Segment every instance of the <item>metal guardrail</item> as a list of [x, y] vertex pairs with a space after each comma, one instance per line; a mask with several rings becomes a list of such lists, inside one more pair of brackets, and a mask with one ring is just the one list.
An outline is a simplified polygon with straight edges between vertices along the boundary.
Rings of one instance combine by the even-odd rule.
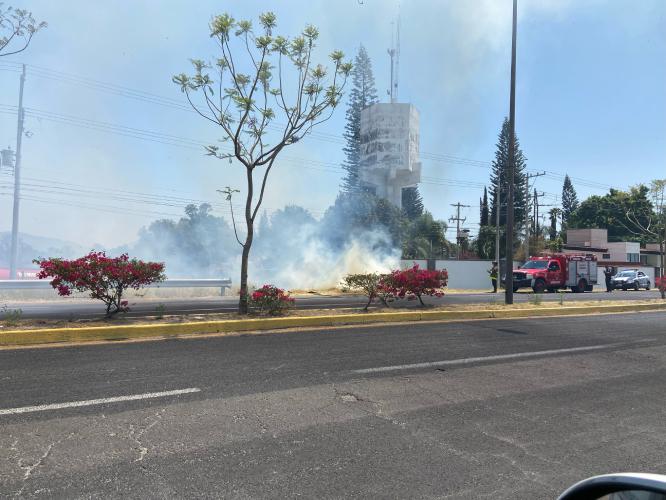
[[[146, 286], [149, 288], [199, 288], [203, 287], [220, 288], [223, 296], [226, 289], [231, 287], [231, 279], [169, 279], [160, 283], [156, 283]], [[24, 280], [0, 280], [0, 290], [38, 290], [51, 289], [49, 280], [36, 280], [26, 279]]]

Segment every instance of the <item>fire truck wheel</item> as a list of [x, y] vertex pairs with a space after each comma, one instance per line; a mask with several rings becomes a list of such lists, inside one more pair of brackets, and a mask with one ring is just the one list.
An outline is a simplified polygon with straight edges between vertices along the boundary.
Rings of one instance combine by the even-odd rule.
[[587, 285], [587, 283], [585, 279], [581, 279], [578, 283], [577, 289], [576, 291], [577, 293], [581, 293], [585, 292]]
[[534, 293], [544, 293], [546, 289], [546, 282], [542, 279], [537, 279], [533, 285], [533, 289]]

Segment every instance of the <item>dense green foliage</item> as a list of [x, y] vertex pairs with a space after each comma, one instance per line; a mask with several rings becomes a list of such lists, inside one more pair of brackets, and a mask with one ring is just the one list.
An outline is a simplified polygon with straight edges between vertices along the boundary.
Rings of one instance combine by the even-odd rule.
[[488, 196], [487, 188], [485, 186], [483, 196], [480, 200], [480, 226], [488, 226], [490, 223], [490, 212]]
[[408, 219], [413, 220], [421, 216], [424, 212], [424, 206], [422, 198], [417, 187], [409, 187], [402, 190], [402, 209], [403, 213]]
[[608, 194], [601, 196], [595, 195], [588, 198], [582, 202], [576, 211], [571, 214], [568, 226], [570, 228], [604, 228], [608, 230], [608, 237], [610, 242], [627, 241], [643, 241], [647, 240], [646, 236], [638, 234], [634, 223], [626, 214], [631, 213], [633, 218], [640, 224], [646, 226], [650, 223], [653, 213], [653, 207], [649, 197], [649, 188], [643, 185], [639, 185], [631, 188], [627, 191], [611, 189]]
[[[491, 186], [497, 186], [499, 180], [501, 205], [500, 214], [500, 226], [506, 226], [506, 202], [508, 194], [509, 150], [510, 135], [509, 120], [505, 118], [499, 135], [494, 159], [492, 163], [492, 171], [490, 181]], [[515, 218], [514, 227], [519, 228], [524, 226], [527, 208], [526, 192], [526, 184], [527, 180], [525, 171], [527, 166], [526, 159], [520, 147], [517, 135], [515, 141], [516, 152], [515, 157], [514, 182], [514, 196]], [[496, 196], [493, 196], [491, 208], [491, 219], [495, 221], [497, 206]]]
[[[508, 118], [505, 118], [498, 136], [498, 140], [490, 178], [490, 185], [493, 186], [489, 200], [487, 188], [484, 188], [483, 196], [480, 200], [480, 225], [478, 234], [472, 243], [472, 248], [479, 258], [486, 259], [495, 259], [497, 210], [499, 210], [500, 238], [500, 257], [505, 254], [505, 229], [507, 216], [506, 201], [508, 196], [509, 154], [510, 131]], [[517, 250], [520, 244], [517, 237], [519, 229], [524, 226], [529, 208], [529, 204], [525, 194], [527, 181], [526, 168], [526, 160], [516, 135], [515, 140], [516, 151], [514, 177], [514, 225], [515, 229], [514, 234], [515, 247]], [[497, 188], [498, 182], [500, 187], [500, 200], [497, 199]]]
[[343, 135], [346, 141], [346, 145], [343, 149], [346, 158], [342, 166], [346, 173], [341, 188], [343, 192], [348, 193], [358, 190], [359, 186], [360, 151], [360, 117], [362, 109], [378, 101], [372, 69], [371, 61], [365, 48], [361, 45], [354, 62], [354, 66], [351, 72], [352, 87], [349, 93], [348, 107], [346, 113], [346, 121], [345, 130]]
[[231, 257], [237, 253], [238, 247], [231, 227], [223, 217], [214, 216], [211, 212], [213, 208], [208, 203], [197, 206], [192, 204], [185, 207], [185, 216], [178, 220], [162, 219], [154, 221], [146, 228], [142, 228], [139, 233], [139, 239], [133, 247], [132, 252], [144, 258], [163, 260], [167, 265], [170, 277], [199, 277], [218, 276], [229, 271], [227, 265]]
[[579, 203], [576, 192], [569, 176], [565, 175], [562, 192], [562, 205], [561, 216], [563, 229], [568, 226], [571, 216], [579, 208]]

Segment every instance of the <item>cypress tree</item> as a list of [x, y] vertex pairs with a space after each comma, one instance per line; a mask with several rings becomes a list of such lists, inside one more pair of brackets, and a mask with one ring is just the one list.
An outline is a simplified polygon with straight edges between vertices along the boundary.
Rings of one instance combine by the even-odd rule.
[[488, 188], [484, 187], [484, 192], [483, 197], [480, 201], [481, 210], [480, 215], [480, 226], [488, 226], [490, 218], [487, 189]]
[[[499, 178], [500, 182], [500, 194], [501, 200], [506, 200], [508, 195], [509, 138], [509, 119], [505, 118], [497, 141], [495, 157], [492, 163], [492, 170], [490, 179], [491, 185], [496, 186]], [[523, 227], [525, 222], [527, 201], [525, 196], [526, 184], [527, 180], [525, 172], [527, 166], [525, 157], [520, 147], [519, 141], [516, 135], [515, 140], [515, 145], [516, 151], [515, 155], [514, 188], [514, 227], [518, 228]], [[494, 195], [490, 213], [492, 220], [495, 220], [497, 207], [495, 196]], [[500, 212], [500, 226], [506, 225], [506, 206]]]
[[570, 178], [567, 173], [564, 180], [562, 192], [562, 224], [563, 228], [567, 227], [572, 214], [578, 209], [579, 205], [576, 192]]
[[557, 220], [561, 215], [561, 210], [555, 207], [549, 211], [550, 221], [549, 236], [550, 240], [554, 240], [558, 237], [557, 226]]
[[345, 171], [345, 175], [341, 188], [344, 193], [356, 192], [359, 187], [360, 147], [360, 117], [362, 109], [378, 101], [372, 69], [371, 61], [365, 49], [361, 44], [351, 73], [352, 79], [352, 87], [350, 91], [346, 118], [347, 122], [343, 136], [347, 142], [343, 150], [346, 156], [342, 166]]
[[417, 187], [408, 187], [402, 189], [402, 212], [409, 220], [414, 220], [421, 216], [424, 212], [424, 207], [422, 199]]

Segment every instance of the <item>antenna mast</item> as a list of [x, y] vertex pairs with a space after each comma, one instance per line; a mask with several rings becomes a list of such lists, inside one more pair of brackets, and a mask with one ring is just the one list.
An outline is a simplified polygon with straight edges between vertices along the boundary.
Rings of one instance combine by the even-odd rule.
[[398, 7], [398, 13], [396, 25], [396, 38], [395, 61], [395, 72], [393, 82], [393, 97], [392, 102], [397, 102], [398, 98], [398, 91], [399, 71], [400, 49], [400, 18], [399, 5]]
[[400, 47], [400, 21], [399, 4], [398, 6], [398, 15], [396, 20], [391, 23], [392, 27], [391, 32], [391, 48], [387, 50], [390, 57], [390, 89], [386, 92], [390, 97], [390, 103], [396, 103], [398, 99], [398, 79], [399, 69]]

